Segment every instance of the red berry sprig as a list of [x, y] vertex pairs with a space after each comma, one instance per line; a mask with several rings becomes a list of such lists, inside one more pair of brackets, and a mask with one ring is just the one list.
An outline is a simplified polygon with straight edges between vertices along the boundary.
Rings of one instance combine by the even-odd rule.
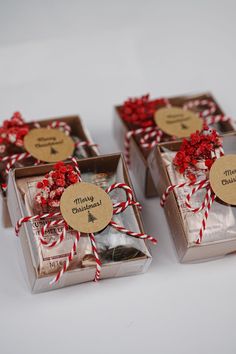
[[214, 130], [210, 131], [206, 126], [203, 131], [200, 132], [198, 131], [190, 135], [190, 139], [183, 139], [180, 149], [176, 154], [173, 162], [181, 174], [185, 174], [191, 181], [196, 182], [196, 175], [193, 173], [194, 169], [197, 169], [197, 164], [199, 161], [203, 162], [207, 170], [209, 170], [214, 162], [215, 158], [212, 157], [212, 152], [215, 152], [216, 149], [222, 146], [222, 144], [216, 131]]
[[55, 207], [59, 207], [60, 201], [61, 196], [66, 188], [72, 184], [76, 183], [79, 179], [77, 174], [71, 165], [66, 165], [62, 162], [57, 162], [54, 166], [53, 170], [46, 174], [42, 181], [37, 183], [37, 188], [40, 189], [40, 192], [36, 194], [35, 198], [36, 202], [43, 206]]
[[120, 109], [120, 113], [123, 120], [137, 127], [143, 128], [153, 126], [155, 126], [155, 123], [153, 119], [154, 114], [157, 109], [158, 105], [164, 105], [165, 103], [164, 99], [160, 99], [150, 100], [149, 98], [149, 94], [136, 98], [130, 98], [124, 102], [123, 106]]
[[19, 112], [15, 112], [12, 117], [8, 120], [4, 120], [2, 127], [0, 127], [0, 144], [13, 144], [19, 147], [23, 147], [23, 140], [25, 135], [29, 132], [29, 128], [27, 124], [24, 121], [21, 114]]

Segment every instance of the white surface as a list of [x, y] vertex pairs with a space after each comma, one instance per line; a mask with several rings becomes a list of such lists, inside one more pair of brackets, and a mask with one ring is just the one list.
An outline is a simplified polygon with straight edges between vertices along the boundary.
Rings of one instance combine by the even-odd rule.
[[[120, 103], [127, 97], [150, 92], [154, 97], [200, 91], [211, 90], [229, 115], [236, 115], [235, 90], [235, 58], [236, 54], [235, 37], [236, 24], [235, 17], [236, 5], [235, 1], [73, 1], [0, 1], [0, 119], [9, 117], [13, 111], [20, 110], [27, 120], [79, 112], [104, 153], [116, 151], [117, 147], [112, 136], [112, 105]], [[236, 353], [235, 331], [236, 319], [236, 257], [232, 256], [212, 262], [192, 265], [182, 265], [178, 262], [165, 219], [157, 199], [146, 201], [137, 187], [137, 193], [144, 205], [144, 219], [147, 232], [158, 235], [159, 245], [153, 248], [153, 262], [149, 272], [141, 276], [103, 281], [98, 284], [90, 283], [39, 295], [31, 295], [24, 282], [18, 260], [13, 230], [1, 229], [0, 248], [0, 354], [75, 353], [150, 353], [171, 354], [220, 353]]]

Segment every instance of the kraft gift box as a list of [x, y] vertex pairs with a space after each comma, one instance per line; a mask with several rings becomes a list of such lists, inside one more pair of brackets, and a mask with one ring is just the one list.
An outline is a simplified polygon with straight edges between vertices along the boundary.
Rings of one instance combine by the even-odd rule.
[[[169, 227], [177, 252], [180, 261], [184, 263], [187, 262], [195, 262], [213, 259], [224, 256], [228, 254], [236, 252], [236, 207], [224, 203], [217, 198], [214, 202], [209, 212], [209, 216], [206, 223], [206, 229], [208, 236], [203, 233], [202, 243], [198, 244], [189, 238], [190, 229], [193, 237], [198, 236], [203, 214], [200, 215], [189, 212], [181, 213], [180, 207], [185, 208], [184, 203], [177, 200], [178, 192], [171, 192], [165, 202], [164, 207], [165, 213]], [[170, 176], [168, 168], [171, 164], [165, 160], [167, 156], [178, 151], [182, 141], [170, 142], [162, 143], [153, 150], [148, 159], [150, 171], [157, 190], [161, 197], [168, 187], [172, 184], [178, 183], [178, 181], [172, 182]], [[225, 154], [236, 154], [236, 133], [230, 133], [222, 135], [223, 143], [223, 147]], [[191, 204], [195, 207], [199, 206], [203, 201], [206, 191], [199, 191], [196, 195]], [[186, 228], [186, 224], [190, 225], [187, 233]], [[185, 191], [184, 199], [189, 192]], [[193, 221], [188, 221], [190, 216]], [[156, 203], [160, 203], [159, 198]]]
[[[22, 257], [30, 287], [34, 293], [59, 288], [70, 285], [77, 284], [94, 280], [95, 268], [94, 264], [88, 264], [84, 268], [80, 265], [66, 271], [61, 278], [60, 281], [52, 286], [49, 283], [55, 275], [53, 272], [43, 273], [40, 269], [38, 257], [38, 250], [34, 248], [35, 243], [32, 223], [24, 223], [21, 228], [19, 236], [16, 238]], [[136, 238], [122, 234], [116, 231], [115, 236], [111, 233], [112, 227], [108, 227], [103, 230], [101, 235], [95, 236], [98, 243], [107, 242], [114, 242], [118, 248], [114, 248], [109, 254], [113, 254], [118, 249], [118, 259], [102, 262], [101, 275], [101, 279], [133, 275], [145, 272], [149, 266], [152, 258], [148, 247], [145, 240]], [[106, 176], [113, 176], [112, 181], [124, 183], [132, 187], [129, 175], [125, 164], [121, 154], [113, 154], [83, 159], [78, 162], [83, 181], [88, 181], [88, 176], [92, 175], [92, 182], [100, 186], [106, 185], [110, 181], [106, 181]], [[28, 214], [24, 197], [21, 189], [22, 181], [27, 181], [25, 185], [29, 186], [29, 181], [35, 180], [52, 170], [53, 165], [50, 164], [31, 167], [17, 168], [11, 171], [9, 177], [9, 186], [7, 200], [12, 224], [16, 225], [17, 221]], [[131, 228], [136, 232], [144, 232], [142, 221], [139, 210], [135, 205], [127, 208], [122, 214], [123, 226]], [[123, 249], [119, 244], [133, 243], [138, 250], [137, 255], [129, 259], [119, 260]], [[122, 190], [119, 198], [124, 196]], [[80, 240], [78, 246], [78, 251], [80, 248]], [[112, 236], [110, 240], [110, 232]]]
[[[142, 188], [146, 197], [153, 197], [158, 195], [157, 190], [150, 171], [148, 164], [148, 158], [151, 152], [151, 150], [144, 149], [140, 146], [139, 139], [135, 137], [131, 137], [130, 142], [130, 167], [136, 179]], [[120, 111], [123, 106], [119, 105], [115, 106], [114, 113], [114, 136], [118, 143], [121, 150], [125, 152], [125, 147], [124, 143], [125, 139], [125, 136], [128, 131], [133, 129], [129, 124], [122, 119]], [[194, 100], [198, 100], [209, 99], [213, 101], [216, 105], [217, 109], [214, 115], [224, 114], [223, 110], [220, 107], [211, 93], [204, 93], [200, 94], [190, 95], [185, 95], [167, 98], [169, 102], [172, 106], [181, 107], [188, 102]], [[216, 129], [221, 133], [229, 132], [234, 130], [233, 125], [228, 121], [224, 122], [217, 123]], [[168, 139], [173, 140], [171, 137]], [[166, 136], [164, 140], [167, 140]], [[161, 106], [157, 108], [162, 108]]]
[[[50, 118], [37, 121], [37, 120], [32, 122], [26, 123], [29, 127], [31, 131], [31, 129], [35, 128], [35, 123], [39, 123], [41, 128], [47, 127], [50, 123], [55, 122], [64, 122], [70, 126], [71, 130], [71, 135], [77, 138], [81, 141], [94, 143], [89, 132], [84, 125], [81, 119], [78, 115], [72, 115], [68, 116]], [[2, 210], [2, 217], [3, 223], [5, 227], [11, 227], [11, 224], [7, 207], [6, 197], [6, 193], [1, 190]], [[83, 146], [81, 149], [81, 153], [86, 157], [90, 157], [99, 155], [99, 149], [95, 146]], [[24, 161], [20, 161], [14, 166], [19, 167], [26, 165], [33, 165], [34, 161], [32, 159], [28, 159]], [[6, 167], [6, 163], [0, 162], [0, 172], [4, 171]], [[6, 181], [1, 180], [1, 184]]]

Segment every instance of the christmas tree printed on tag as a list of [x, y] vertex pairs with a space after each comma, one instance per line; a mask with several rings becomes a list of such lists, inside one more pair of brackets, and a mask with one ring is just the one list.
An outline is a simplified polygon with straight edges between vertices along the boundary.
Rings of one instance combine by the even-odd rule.
[[97, 219], [89, 210], [88, 212], [88, 222], [90, 222], [94, 223], [95, 219], [96, 221]]
[[51, 154], [57, 154], [59, 152], [57, 150], [52, 147], [51, 148]]

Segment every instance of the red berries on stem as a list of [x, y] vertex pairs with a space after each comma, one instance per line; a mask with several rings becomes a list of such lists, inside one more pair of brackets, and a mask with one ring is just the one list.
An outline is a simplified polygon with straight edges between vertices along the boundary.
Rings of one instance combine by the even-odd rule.
[[23, 147], [23, 140], [25, 135], [29, 132], [29, 128], [27, 124], [24, 121], [21, 114], [19, 112], [15, 112], [12, 117], [8, 120], [4, 120], [2, 127], [0, 127], [0, 144], [13, 144], [19, 147]]
[[53, 170], [48, 173], [41, 181], [37, 183], [37, 187], [40, 191], [35, 198], [36, 202], [42, 205], [52, 207], [59, 207], [60, 201], [61, 196], [65, 189], [67, 187], [72, 184], [76, 183], [79, 179], [77, 174], [71, 165], [66, 165], [62, 162], [57, 162], [54, 166]]
[[204, 163], [206, 169], [210, 169], [215, 159], [213, 156], [216, 149], [222, 146], [221, 142], [217, 133], [215, 130], [209, 131], [206, 126], [202, 132], [197, 131], [196, 133], [191, 134], [190, 139], [184, 139], [181, 145], [180, 149], [176, 154], [173, 162], [177, 167], [181, 174], [186, 174], [189, 179], [194, 182], [196, 181], [196, 175], [193, 173], [195, 168], [197, 170], [197, 165], [200, 161]]
[[120, 113], [123, 120], [137, 128], [144, 128], [148, 127], [155, 126], [155, 123], [153, 117], [158, 105], [165, 105], [164, 99], [160, 99], [150, 100], [149, 98], [149, 94], [136, 98], [131, 98], [125, 101], [123, 105], [120, 109]]

